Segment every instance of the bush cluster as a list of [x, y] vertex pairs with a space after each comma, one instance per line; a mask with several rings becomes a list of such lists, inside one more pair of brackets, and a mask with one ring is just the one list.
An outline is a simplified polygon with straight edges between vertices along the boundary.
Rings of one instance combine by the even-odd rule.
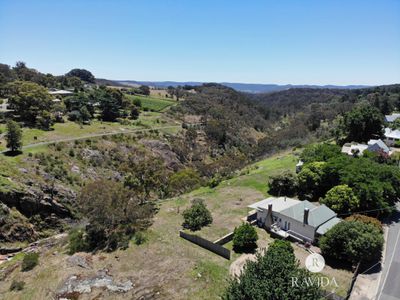
[[186, 209], [183, 213], [184, 221], [182, 225], [183, 227], [192, 231], [200, 230], [203, 227], [211, 224], [213, 220], [210, 212], [205, 205], [203, 199], [195, 199], [192, 204], [190, 208]]
[[22, 262], [21, 269], [24, 272], [32, 270], [38, 263], [39, 261], [39, 255], [38, 253], [30, 252], [32, 253], [27, 253], [24, 257]]
[[247, 222], [234, 229], [233, 242], [233, 247], [236, 252], [250, 252], [254, 250], [257, 246], [258, 235], [254, 227], [248, 223]]

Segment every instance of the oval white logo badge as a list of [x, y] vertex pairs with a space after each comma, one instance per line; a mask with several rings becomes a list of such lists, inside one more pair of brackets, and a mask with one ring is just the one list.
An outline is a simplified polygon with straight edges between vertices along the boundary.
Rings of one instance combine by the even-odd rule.
[[321, 272], [323, 269], [325, 265], [325, 261], [322, 255], [316, 253], [312, 253], [306, 258], [305, 265], [308, 270], [313, 273]]

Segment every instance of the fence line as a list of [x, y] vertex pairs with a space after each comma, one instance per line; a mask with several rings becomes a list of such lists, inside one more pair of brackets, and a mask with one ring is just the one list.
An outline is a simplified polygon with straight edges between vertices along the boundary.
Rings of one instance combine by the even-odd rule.
[[220, 245], [214, 243], [199, 236], [191, 234], [186, 233], [182, 231], [179, 231], [179, 235], [183, 238], [210, 251], [219, 255], [229, 260], [230, 260], [230, 250], [229, 250], [225, 248]]
[[359, 270], [361, 262], [360, 260], [357, 265], [354, 273], [352, 278], [350, 286], [347, 292], [347, 295], [345, 299], [348, 300], [350, 297], [355, 283], [358, 275], [359, 274]]
[[214, 243], [222, 246], [223, 245], [229, 242], [233, 239], [234, 232], [231, 232], [226, 235], [220, 238], [215, 241], [214, 242]]

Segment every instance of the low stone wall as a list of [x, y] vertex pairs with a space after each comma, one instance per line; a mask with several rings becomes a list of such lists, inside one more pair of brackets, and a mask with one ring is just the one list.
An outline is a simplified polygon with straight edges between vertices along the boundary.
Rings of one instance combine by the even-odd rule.
[[324, 299], [333, 300], [345, 300], [345, 298], [338, 295], [334, 293], [327, 291], [323, 291], [323, 297]]
[[218, 244], [212, 242], [196, 235], [186, 233], [182, 231], [179, 231], [179, 235], [183, 238], [210, 251], [219, 255], [229, 260], [230, 258], [230, 250], [227, 249]]
[[223, 245], [229, 242], [233, 239], [233, 236], [234, 232], [232, 232], [220, 238], [215, 241], [214, 242], [214, 243], [222, 246]]
[[256, 221], [257, 219], [257, 213], [255, 210], [251, 212], [247, 215], [247, 221], [249, 222]]

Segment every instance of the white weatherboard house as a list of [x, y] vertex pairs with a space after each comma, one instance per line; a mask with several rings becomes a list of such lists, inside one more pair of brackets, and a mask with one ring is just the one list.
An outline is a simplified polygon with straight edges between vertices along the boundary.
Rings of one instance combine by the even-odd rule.
[[399, 117], [400, 119], [400, 113], [394, 113], [390, 115], [385, 115], [385, 121], [389, 123], [391, 123], [398, 119]]
[[390, 148], [380, 139], [372, 139], [368, 141], [368, 144], [352, 143], [347, 143], [343, 145], [341, 152], [352, 156], [353, 155], [362, 156], [363, 152], [367, 150], [373, 152], [377, 152], [381, 151], [385, 153], [390, 155], [391, 153]]
[[74, 94], [73, 91], [64, 90], [52, 89], [50, 91], [49, 89], [49, 94], [56, 96], [69, 96]]
[[271, 197], [248, 206], [256, 210], [257, 222], [258, 226], [263, 227], [285, 238], [291, 237], [302, 242], [307, 242], [312, 243], [331, 228], [342, 220], [337, 217], [336, 213], [326, 206], [322, 205], [318, 206], [306, 200], [302, 201], [285, 197]]
[[400, 141], [400, 130], [393, 130], [389, 128], [385, 128], [385, 141], [387, 145], [392, 146], [398, 141]]

